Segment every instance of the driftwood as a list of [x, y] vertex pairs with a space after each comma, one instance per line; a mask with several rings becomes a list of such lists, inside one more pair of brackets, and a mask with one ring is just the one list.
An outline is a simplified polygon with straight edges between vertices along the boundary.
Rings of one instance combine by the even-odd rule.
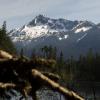
[[12, 55], [2, 50], [0, 50], [0, 58], [5, 59], [12, 59], [14, 57]]
[[41, 84], [48, 86], [52, 89], [57, 91], [61, 93], [65, 96], [67, 100], [84, 100], [84, 99], [72, 91], [70, 91], [67, 89], [61, 86], [57, 83], [53, 81], [47, 77], [37, 70], [33, 69], [32, 72], [33, 78], [37, 78], [35, 79], [41, 82]]
[[0, 77], [0, 89], [5, 89], [12, 88], [20, 92], [21, 92], [24, 97], [28, 97], [26, 96], [29, 95], [33, 97], [33, 100], [37, 100], [36, 93], [36, 91], [40, 89], [42, 86], [46, 86], [50, 88], [63, 94], [66, 98], [66, 100], [84, 100], [83, 98], [79, 96], [75, 93], [74, 92], [67, 89], [61, 86], [57, 83], [57, 81], [59, 78], [58, 76], [50, 73], [44, 72], [42, 72], [44, 71], [39, 69], [43, 69], [40, 67], [46, 67], [50, 68], [51, 65], [56, 63], [54, 62], [56, 61], [51, 60], [39, 59], [29, 60], [27, 59], [13, 58], [13, 56], [7, 53], [4, 54], [7, 56], [2, 55], [2, 57], [0, 56], [2, 58], [4, 59], [0, 59], [0, 72], [1, 70]]
[[3, 89], [12, 88], [16, 87], [16, 85], [12, 83], [0, 83], [0, 89]]

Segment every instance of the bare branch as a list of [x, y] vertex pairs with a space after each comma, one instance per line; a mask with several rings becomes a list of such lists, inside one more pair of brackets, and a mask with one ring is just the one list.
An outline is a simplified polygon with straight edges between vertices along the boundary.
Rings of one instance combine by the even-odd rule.
[[33, 69], [32, 72], [33, 77], [39, 81], [41, 82], [41, 84], [48, 86], [54, 90], [55, 90], [61, 93], [69, 100], [84, 100], [84, 99], [72, 91], [69, 90], [61, 86], [57, 83], [53, 81], [47, 77], [37, 70], [35, 69]]
[[12, 83], [4, 83], [0, 82], [0, 88], [5, 89], [9, 88], [13, 88], [17, 86], [16, 85]]

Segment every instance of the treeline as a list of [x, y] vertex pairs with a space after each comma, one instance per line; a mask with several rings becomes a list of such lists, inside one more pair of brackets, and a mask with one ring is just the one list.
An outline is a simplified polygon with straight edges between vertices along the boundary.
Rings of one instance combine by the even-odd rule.
[[8, 34], [6, 27], [6, 22], [5, 20], [1, 28], [0, 29], [0, 49], [4, 50], [12, 54], [15, 54], [16, 51], [12, 42], [7, 34]]
[[[82, 81], [87, 81], [91, 82], [100, 81], [99, 72], [100, 74], [100, 55], [97, 53], [94, 54], [92, 51], [92, 49], [89, 49], [88, 53], [85, 56], [81, 55], [80, 55], [79, 59], [75, 60], [77, 59], [73, 59], [75, 58], [71, 56], [69, 59], [65, 60], [63, 56], [63, 52], [60, 52], [58, 56], [57, 52], [57, 48], [55, 47], [49, 46], [45, 46], [40, 49], [42, 54], [42, 57], [48, 59], [52, 59], [56, 60], [57, 63], [55, 67], [54, 74], [55, 72], [59, 74], [64, 81], [65, 79], [67, 84], [67, 82]], [[36, 55], [34, 51], [32, 58], [36, 57]]]

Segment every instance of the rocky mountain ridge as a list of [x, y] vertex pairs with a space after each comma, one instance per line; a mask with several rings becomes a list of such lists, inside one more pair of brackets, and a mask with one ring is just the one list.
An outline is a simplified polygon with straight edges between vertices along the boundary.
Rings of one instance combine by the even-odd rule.
[[99, 43], [100, 41], [100, 26], [98, 23], [97, 25], [89, 21], [72, 21], [65, 19], [54, 19], [46, 17], [42, 15], [38, 15], [31, 21], [26, 25], [25, 24], [22, 28], [12, 31], [9, 35], [14, 43], [19, 52], [20, 52], [21, 48], [23, 48], [26, 55], [31, 55], [33, 48], [40, 48], [45, 45], [49, 45], [56, 46], [59, 53], [61, 51], [63, 52], [65, 57], [76, 56], [74, 57], [81, 55], [79, 54], [83, 54], [83, 55], [91, 48], [96, 52], [100, 51]]

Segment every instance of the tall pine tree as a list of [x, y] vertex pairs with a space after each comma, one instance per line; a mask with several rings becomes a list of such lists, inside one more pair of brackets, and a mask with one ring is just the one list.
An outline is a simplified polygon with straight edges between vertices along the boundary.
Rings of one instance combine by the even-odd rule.
[[12, 42], [8, 36], [7, 35], [6, 25], [6, 21], [4, 21], [4, 22], [1, 29], [0, 30], [0, 49], [4, 50], [10, 53], [14, 54], [16, 51]]

